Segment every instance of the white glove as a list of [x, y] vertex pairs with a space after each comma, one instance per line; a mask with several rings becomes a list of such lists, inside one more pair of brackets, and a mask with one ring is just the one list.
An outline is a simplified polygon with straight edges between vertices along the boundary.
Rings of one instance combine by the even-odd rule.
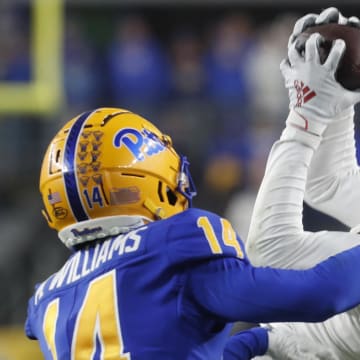
[[[291, 69], [289, 62], [283, 61], [281, 68], [285, 81], [286, 86], [289, 90], [290, 103], [289, 108], [296, 110], [290, 112], [287, 124], [291, 125], [316, 135], [321, 135], [327, 124], [345, 118], [350, 114], [354, 104], [360, 100], [357, 93], [349, 95], [347, 90], [343, 89], [340, 85], [336, 85], [337, 91], [334, 95], [330, 86], [326, 89], [322, 89], [330, 92], [333, 97], [326, 100], [326, 95], [323, 101], [315, 102], [309, 98], [314, 95], [313, 91], [318, 95], [317, 91], [306, 83], [300, 77], [301, 74], [297, 74], [295, 68]], [[331, 7], [326, 9], [319, 14], [308, 14], [299, 19], [295, 24], [288, 44], [289, 58], [293, 54], [293, 58], [297, 59], [297, 55], [294, 49], [297, 37], [305, 30], [309, 27], [322, 24], [331, 23], [337, 23], [360, 27], [360, 22], [358, 18], [354, 16], [347, 18], [342, 15], [337, 8]], [[318, 141], [312, 137], [305, 134], [295, 134], [294, 130], [287, 128], [284, 134], [284, 138], [297, 138], [301, 141], [315, 148], [319, 145]], [[343, 103], [338, 104], [331, 102], [334, 96], [341, 95], [339, 101], [342, 102], [342, 94], [345, 98]], [[313, 70], [314, 74], [318, 71], [311, 68], [312, 64], [308, 64], [309, 70], [302, 64], [302, 71]], [[308, 105], [314, 105], [309, 108], [302, 106], [305, 100], [311, 101]], [[329, 69], [333, 82], [336, 69]], [[314, 57], [311, 62], [318, 61], [318, 52], [315, 48], [316, 59]], [[342, 114], [343, 107], [348, 107]], [[316, 80], [321, 83], [321, 79], [317, 77]], [[329, 111], [325, 111], [330, 103]], [[314, 53], [314, 44], [312, 44], [312, 50]], [[296, 88], [294, 83], [297, 79]], [[315, 65], [320, 68], [320, 64]], [[322, 38], [318, 38], [318, 42]], [[312, 110], [316, 110], [314, 114]]]
[[360, 19], [354, 16], [347, 18], [342, 15], [337, 8], [331, 7], [322, 11], [319, 15], [311, 13], [304, 16], [297, 20], [294, 26], [293, 31], [289, 39], [288, 47], [292, 46], [291, 45], [303, 31], [312, 26], [330, 23], [336, 23], [344, 25], [348, 25], [358, 27], [360, 27]]
[[275, 328], [270, 329], [268, 333], [269, 339], [269, 347], [265, 355], [269, 355], [272, 358], [278, 360], [337, 360], [336, 356], [324, 345], [312, 341], [300, 336], [297, 334], [283, 328]]
[[289, 108], [294, 110], [300, 116], [289, 116], [287, 124], [294, 126], [312, 134], [321, 136], [327, 125], [337, 116], [360, 101], [360, 91], [350, 91], [342, 87], [335, 79], [335, 75], [338, 65], [345, 50], [345, 43], [342, 39], [335, 40], [327, 58], [323, 65], [320, 61], [319, 46], [323, 39], [320, 34], [315, 33], [311, 35], [305, 44], [305, 52], [304, 56], [300, 55], [296, 48], [296, 42], [293, 42], [288, 49], [288, 59], [283, 60], [280, 66], [281, 71], [285, 81], [285, 85], [289, 92], [290, 103]]

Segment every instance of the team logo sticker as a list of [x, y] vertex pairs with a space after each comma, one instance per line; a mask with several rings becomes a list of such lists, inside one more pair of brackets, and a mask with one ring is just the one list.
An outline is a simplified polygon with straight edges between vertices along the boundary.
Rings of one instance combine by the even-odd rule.
[[54, 217], [60, 220], [64, 219], [66, 218], [68, 214], [68, 210], [62, 207], [56, 207], [53, 209], [53, 213]]
[[155, 134], [145, 129], [139, 131], [133, 128], [126, 128], [121, 130], [115, 134], [113, 143], [116, 148], [124, 146], [132, 153], [137, 160], [142, 161], [145, 159], [145, 156], [152, 156], [161, 152], [165, 150], [166, 146]]

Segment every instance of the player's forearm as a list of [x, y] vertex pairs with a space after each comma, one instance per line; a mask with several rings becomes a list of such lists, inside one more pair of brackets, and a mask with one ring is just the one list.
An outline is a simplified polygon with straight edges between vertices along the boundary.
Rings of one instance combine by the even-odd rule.
[[320, 178], [339, 174], [357, 168], [354, 128], [354, 109], [351, 107], [335, 118], [327, 127], [323, 134], [321, 142], [314, 155], [309, 169], [308, 178], [309, 181]]
[[332, 175], [326, 178], [321, 178], [315, 179], [309, 182], [309, 187], [304, 200], [311, 206], [316, 209], [337, 219], [350, 228], [360, 224], [360, 170], [356, 169], [342, 174]]
[[305, 195], [305, 201], [313, 207], [338, 219], [349, 226], [354, 226], [360, 223], [360, 171], [357, 164], [355, 142], [354, 136], [353, 109], [349, 108], [329, 125], [324, 133], [321, 143], [314, 155], [309, 170], [307, 184]]
[[[248, 239], [246, 244], [249, 257], [257, 264], [255, 257], [271, 249], [279, 242], [285, 241], [287, 237], [302, 236], [303, 232], [302, 217], [303, 201], [308, 169], [314, 152], [314, 148], [302, 140], [301, 136], [308, 136], [316, 148], [321, 138], [308, 134], [302, 134], [300, 129], [286, 127], [286, 129], [295, 133], [295, 135], [288, 134], [285, 130], [280, 140], [273, 145], [268, 161], [264, 177], [256, 201], [252, 217]], [[298, 138], [297, 133], [301, 135]]]

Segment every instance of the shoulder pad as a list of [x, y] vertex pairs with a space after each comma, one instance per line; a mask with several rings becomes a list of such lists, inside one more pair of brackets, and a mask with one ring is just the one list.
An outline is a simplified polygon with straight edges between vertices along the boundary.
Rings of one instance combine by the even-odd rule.
[[232, 227], [229, 221], [213, 213], [197, 209], [190, 209], [174, 217], [173, 222], [170, 226], [167, 235], [167, 249], [171, 262], [179, 263], [183, 262], [222, 257], [230, 257], [245, 258], [244, 245]]

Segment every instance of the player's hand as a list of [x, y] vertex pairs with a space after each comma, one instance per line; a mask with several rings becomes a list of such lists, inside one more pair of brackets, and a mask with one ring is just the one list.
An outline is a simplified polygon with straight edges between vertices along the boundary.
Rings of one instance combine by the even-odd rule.
[[[296, 42], [293, 42], [288, 49], [288, 58], [282, 61], [280, 68], [285, 81], [285, 85], [289, 92], [289, 97], [290, 101], [289, 108], [295, 111], [300, 117], [293, 117], [295, 120], [294, 126], [299, 127], [306, 131], [313, 133], [317, 135], [321, 135], [329, 123], [340, 114], [352, 107], [360, 100], [360, 92], [354, 91], [350, 91], [344, 88], [336, 81], [335, 76], [336, 71], [342, 56], [345, 50], [345, 42], [340, 39], [334, 41], [326, 61], [322, 64], [320, 60], [319, 47], [324, 38], [320, 34], [316, 33], [310, 36], [306, 42], [304, 54], [300, 54], [296, 46]], [[291, 122], [292, 119], [287, 119]]]
[[269, 348], [266, 354], [272, 358], [278, 360], [336, 360], [336, 356], [324, 345], [313, 342], [290, 331], [283, 328], [273, 328], [269, 330]]
[[360, 19], [354, 16], [348, 18], [343, 16], [338, 9], [334, 7], [331, 7], [324, 10], [319, 14], [310, 13], [304, 16], [297, 20], [294, 26], [292, 34], [290, 36], [288, 46], [289, 47], [294, 43], [299, 35], [309, 27], [324, 24], [333, 23], [337, 23], [343, 25], [348, 25], [353, 26], [360, 27]]

